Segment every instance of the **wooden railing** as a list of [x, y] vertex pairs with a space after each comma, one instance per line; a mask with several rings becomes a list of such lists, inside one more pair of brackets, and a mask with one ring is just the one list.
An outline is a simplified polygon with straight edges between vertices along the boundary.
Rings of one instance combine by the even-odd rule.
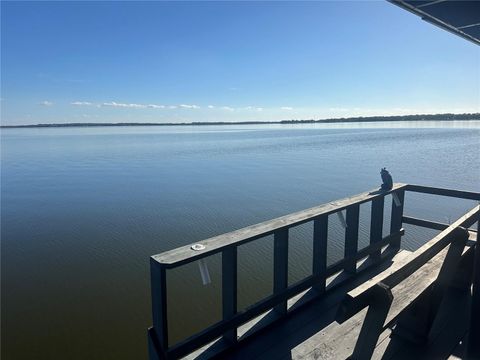
[[[276, 320], [283, 317], [290, 311], [287, 306], [287, 300], [312, 287], [319, 296], [327, 291], [326, 282], [329, 277], [340, 272], [348, 276], [354, 276], [357, 272], [357, 261], [367, 258], [374, 264], [398, 251], [403, 233], [402, 222], [442, 230], [449, 225], [403, 216], [405, 191], [433, 194], [480, 201], [480, 193], [444, 189], [396, 183], [390, 191], [372, 191], [305, 210], [208, 239], [199, 243], [197, 247], [185, 246], [153, 256], [150, 260], [153, 326], [148, 331], [150, 359], [162, 359], [179, 358], [219, 338], [223, 341], [225, 347], [234, 346], [237, 342], [237, 329], [243, 324], [272, 309]], [[212, 325], [200, 332], [172, 346], [169, 345], [167, 306], [167, 270], [175, 268], [199, 260], [221, 252], [222, 262], [222, 320]], [[272, 234], [274, 238], [273, 270], [273, 294], [242, 311], [237, 310], [237, 247]], [[313, 222], [313, 255], [312, 274], [298, 283], [288, 286], [288, 259], [289, 229], [308, 222]], [[329, 216], [346, 210], [346, 217], [344, 258], [334, 264], [327, 266], [327, 241]], [[370, 244], [358, 251], [359, 216], [360, 204], [371, 202]], [[392, 202], [389, 234], [383, 238], [384, 200], [390, 193], [393, 198]]]

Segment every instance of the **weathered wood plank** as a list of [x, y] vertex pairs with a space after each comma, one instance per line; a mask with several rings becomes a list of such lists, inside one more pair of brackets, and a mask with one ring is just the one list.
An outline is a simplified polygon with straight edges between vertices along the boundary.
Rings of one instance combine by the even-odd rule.
[[[227, 320], [233, 317], [237, 312], [237, 247], [228, 247], [222, 253], [222, 307], [223, 319]], [[234, 328], [225, 333], [224, 336], [225, 340], [233, 343], [237, 341], [237, 330]]]
[[167, 300], [166, 295], [167, 289], [165, 268], [161, 267], [157, 262], [151, 259], [150, 264], [151, 288], [153, 330], [153, 334], [157, 337], [157, 342], [161, 352], [166, 353], [168, 346], [168, 330], [167, 307]]
[[402, 218], [402, 222], [406, 224], [428, 228], [441, 231], [444, 230], [450, 226], [447, 224], [436, 222], [434, 221], [421, 219], [408, 216], [403, 216]]
[[[384, 197], [380, 197], [372, 200], [371, 210], [370, 233], [370, 244], [374, 244], [382, 240], [383, 229], [384, 209]], [[379, 260], [381, 251], [379, 250], [375, 252], [370, 255], [373, 260]]]
[[271, 234], [280, 229], [299, 225], [322, 215], [328, 215], [345, 209], [352, 204], [361, 204], [383, 196], [397, 190], [403, 189], [408, 185], [400, 183], [396, 183], [390, 191], [383, 191], [375, 190], [325, 204], [254, 225], [228, 233], [217, 236], [201, 241], [206, 249], [199, 251], [195, 251], [191, 249], [191, 244], [153, 256], [152, 258], [166, 267], [175, 267], [211, 255], [220, 251], [225, 247], [230, 246], [237, 246]]
[[345, 270], [347, 273], [354, 274], [356, 271], [356, 255], [358, 251], [358, 240], [359, 218], [359, 204], [355, 204], [348, 207], [346, 211], [346, 220], [347, 226], [345, 230], [345, 245], [344, 252], [345, 266]]
[[[275, 295], [278, 294], [283, 293], [288, 286], [288, 229], [282, 229], [274, 232], [274, 268], [273, 291]], [[275, 306], [275, 310], [280, 314], [286, 314], [287, 310], [287, 299], [282, 301], [282, 302]]]
[[[405, 190], [401, 189], [392, 193], [392, 200], [390, 233], [395, 233], [399, 231], [402, 227], [402, 221], [404, 204]], [[397, 240], [393, 242], [392, 246], [396, 248], [400, 248], [401, 242], [400, 236]]]
[[325, 290], [326, 280], [327, 258], [328, 229], [328, 215], [324, 215], [319, 217], [314, 220], [313, 243], [312, 272], [314, 277], [318, 278], [318, 284], [314, 287], [319, 293], [323, 293]]
[[165, 358], [160, 346], [159, 346], [158, 342], [158, 338], [153, 327], [150, 327], [147, 332], [148, 346], [148, 352], [149, 360], [164, 360]]
[[473, 281], [470, 326], [467, 348], [467, 353], [468, 357], [473, 359], [480, 358], [480, 320], [480, 248], [478, 235], [480, 234], [480, 220], [477, 221], [477, 233], [474, 256]]
[[[326, 359], [330, 360], [339, 359], [346, 359], [351, 355], [357, 338], [366, 314], [367, 309], [365, 309], [345, 323], [340, 325], [334, 322], [291, 349], [291, 355], [290, 359], [306, 359], [310, 360], [317, 359]], [[269, 359], [274, 359], [274, 357], [269, 357]]]
[[480, 201], [480, 193], [476, 192], [457, 190], [449, 189], [424, 186], [412, 184], [408, 184], [406, 188], [407, 191], [414, 192], [429, 194], [459, 198]]

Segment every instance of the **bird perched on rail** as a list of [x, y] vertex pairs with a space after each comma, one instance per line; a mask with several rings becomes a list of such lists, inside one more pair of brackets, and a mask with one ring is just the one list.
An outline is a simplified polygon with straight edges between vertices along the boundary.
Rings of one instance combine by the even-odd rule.
[[391, 175], [388, 170], [387, 171], [385, 167], [383, 168], [382, 168], [380, 173], [381, 175], [382, 181], [381, 190], [388, 190], [392, 189], [393, 185], [393, 180]]

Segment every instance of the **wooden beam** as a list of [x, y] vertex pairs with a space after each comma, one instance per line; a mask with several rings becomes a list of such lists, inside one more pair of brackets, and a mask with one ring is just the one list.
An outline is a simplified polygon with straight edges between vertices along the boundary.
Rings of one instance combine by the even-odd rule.
[[477, 235], [474, 254], [473, 280], [471, 309], [469, 335], [467, 345], [467, 359], [476, 359], [480, 358], [480, 318], [480, 247], [479, 243], [480, 225], [480, 218], [477, 223]]
[[[383, 236], [383, 230], [384, 208], [384, 197], [380, 197], [372, 200], [371, 210], [370, 233], [370, 243], [371, 245], [381, 241]], [[381, 250], [379, 250], [371, 254], [372, 260], [380, 260]]]
[[356, 255], [358, 251], [358, 240], [359, 218], [359, 204], [355, 204], [348, 207], [346, 211], [346, 222], [347, 226], [345, 232], [345, 240], [344, 257], [346, 261], [345, 266], [345, 271], [352, 274], [356, 273]]
[[407, 216], [403, 216], [402, 218], [402, 222], [408, 224], [423, 227], [442, 231], [449, 227], [449, 225], [447, 224], [436, 222], [430, 220], [426, 220]]
[[457, 190], [441, 188], [424, 186], [416, 185], [412, 184], [408, 184], [406, 188], [407, 191], [422, 193], [429, 194], [444, 196], [471, 200], [480, 201], [480, 193], [476, 192]]
[[148, 359], [151, 360], [164, 360], [166, 359], [166, 355], [161, 349], [161, 348], [158, 343], [158, 338], [153, 327], [149, 327], [147, 332], [148, 346]]
[[[222, 306], [223, 320], [231, 319], [237, 312], [237, 247], [228, 247], [222, 253]], [[237, 329], [235, 328], [230, 330], [223, 335], [225, 340], [231, 343], [235, 343], [237, 340]]]
[[318, 284], [314, 286], [316, 290], [320, 293], [324, 293], [326, 284], [327, 255], [328, 233], [328, 215], [324, 215], [319, 217], [314, 220], [313, 243], [313, 257], [312, 272], [314, 277], [318, 279]]
[[[390, 233], [395, 233], [399, 231], [402, 227], [402, 222], [404, 203], [405, 191], [402, 189], [392, 193], [392, 200]], [[392, 246], [399, 249], [401, 244], [401, 237], [398, 237], [398, 239], [392, 243], [391, 247]]]
[[206, 247], [200, 251], [195, 251], [190, 248], [192, 244], [175, 249], [153, 256], [154, 259], [168, 268], [176, 267], [222, 251], [224, 247], [233, 246], [238, 246], [271, 234], [280, 229], [300, 225], [322, 215], [328, 215], [345, 209], [354, 204], [361, 204], [386, 195], [392, 192], [406, 188], [407, 184], [395, 183], [393, 187], [390, 191], [385, 191], [375, 190], [325, 204], [254, 225], [228, 233], [217, 236], [199, 242]]
[[166, 354], [168, 347], [168, 329], [167, 306], [167, 298], [166, 269], [152, 258], [150, 260], [151, 284], [152, 314], [153, 322], [153, 331], [157, 338], [156, 342], [162, 353]]
[[[282, 229], [274, 232], [274, 274], [273, 293], [278, 294], [282, 293], [287, 289], [288, 285], [288, 229]], [[286, 299], [274, 307], [277, 312], [282, 315], [287, 313], [287, 299]]]

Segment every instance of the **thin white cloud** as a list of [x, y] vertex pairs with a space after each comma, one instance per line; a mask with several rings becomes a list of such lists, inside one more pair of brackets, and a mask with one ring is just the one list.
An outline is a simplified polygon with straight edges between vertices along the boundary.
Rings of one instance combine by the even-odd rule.
[[164, 105], [152, 104], [147, 104], [125, 103], [121, 103], [113, 101], [111, 102], [106, 102], [99, 104], [95, 104], [90, 102], [82, 101], [76, 101], [71, 103], [71, 105], [80, 106], [87, 106], [108, 107], [125, 108], [129, 108], [144, 109], [148, 108], [155, 109], [163, 109], [167, 106]]
[[187, 109], [198, 109], [201, 108], [197, 105], [181, 104], [180, 103], [179, 107]]
[[257, 107], [256, 110], [260, 112], [264, 110], [262, 107]]
[[210, 109], [214, 109], [216, 107], [212, 105], [210, 105], [206, 106]]
[[94, 103], [83, 101], [75, 101], [70, 103], [71, 105], [80, 106], [92, 106], [93, 104]]
[[129, 108], [145, 108], [148, 106], [146, 105], [131, 103], [118, 103], [113, 101], [111, 102], [105, 102], [101, 105], [104, 106], [110, 107]]
[[234, 111], [235, 109], [231, 107], [227, 106], [223, 106], [221, 109], [229, 111]]
[[284, 106], [280, 108], [282, 109], [280, 110], [289, 110], [289, 111], [294, 109], [292, 107]]
[[54, 103], [50, 101], [45, 100], [45, 101], [40, 102], [39, 105], [46, 106], [53, 106]]

